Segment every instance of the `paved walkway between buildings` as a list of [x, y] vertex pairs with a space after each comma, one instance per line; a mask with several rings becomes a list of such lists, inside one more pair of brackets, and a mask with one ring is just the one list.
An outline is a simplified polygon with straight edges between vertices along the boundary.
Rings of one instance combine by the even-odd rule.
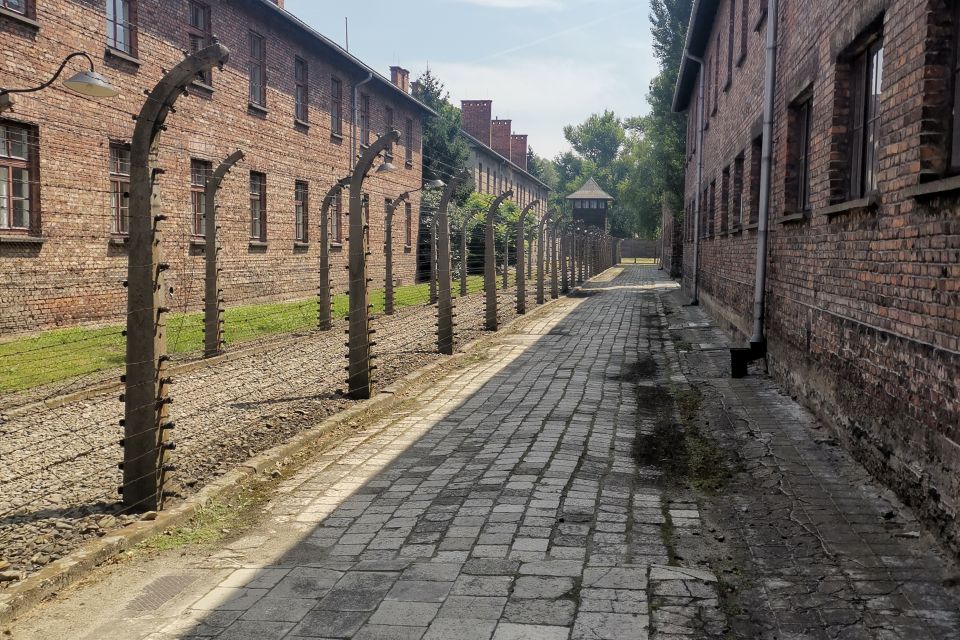
[[[449, 374], [281, 482], [260, 523], [216, 552], [179, 551], [120, 567], [44, 606], [11, 630], [13, 638], [124, 640], [332, 638], [415, 640], [595, 640], [707, 638], [960, 638], [960, 598], [948, 581], [952, 566], [898, 505], [829, 442], [818, 440], [813, 419], [763, 377], [729, 380], [723, 367], [722, 338], [698, 309], [682, 308], [676, 285], [650, 266], [626, 266], [601, 274], [576, 295], [557, 302], [495, 338], [483, 357]], [[690, 470], [710, 455], [730, 473], [708, 482]]]

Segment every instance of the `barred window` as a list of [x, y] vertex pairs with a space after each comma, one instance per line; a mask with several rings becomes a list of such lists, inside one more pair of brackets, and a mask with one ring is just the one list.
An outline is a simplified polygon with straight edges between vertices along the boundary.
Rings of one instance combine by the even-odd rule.
[[331, 134], [342, 135], [342, 84], [340, 80], [336, 78], [331, 78], [331, 105], [330, 109], [331, 123]]
[[407, 118], [405, 122], [405, 162], [408, 167], [412, 167], [413, 163], [413, 151], [414, 153], [413, 144], [414, 132], [413, 121], [411, 118]]
[[407, 202], [405, 204], [405, 224], [404, 228], [405, 246], [409, 248], [412, 244], [412, 207], [411, 203]]
[[107, 34], [107, 45], [112, 48], [132, 56], [136, 55], [136, 5], [135, 0], [106, 0]]
[[266, 84], [267, 80], [266, 61], [266, 45], [264, 37], [252, 31], [249, 34], [249, 102], [254, 105], [266, 108]]
[[205, 192], [206, 182], [212, 173], [212, 165], [209, 161], [191, 159], [191, 181], [190, 186], [192, 210], [192, 231], [194, 236], [200, 237], [205, 236]]
[[296, 181], [294, 198], [295, 204], [295, 241], [303, 243], [308, 242], [308, 222], [309, 200], [308, 194], [309, 190], [308, 184], [304, 181]]
[[110, 147], [110, 167], [111, 201], [112, 214], [111, 219], [111, 233], [125, 236], [129, 230], [129, 200], [131, 152], [129, 144], [113, 143]]
[[266, 178], [265, 174], [257, 172], [250, 172], [250, 236], [251, 240], [266, 242], [266, 218], [267, 212], [266, 189]]
[[31, 151], [36, 147], [32, 142], [35, 133], [31, 128], [0, 122], [0, 230], [29, 230], [36, 227], [35, 213], [36, 209], [36, 159]]
[[879, 110], [881, 98], [883, 57], [883, 39], [877, 38], [855, 57], [852, 63], [851, 90], [852, 105], [852, 116], [850, 132], [851, 170], [848, 196], [852, 199], [863, 198], [877, 189], [877, 172], [879, 168]]
[[333, 199], [332, 205], [330, 208], [330, 233], [331, 241], [337, 243], [342, 243], [343, 238], [342, 231], [342, 191], [338, 190]]
[[[188, 29], [189, 48], [191, 53], [196, 53], [213, 43], [210, 6], [193, 0], [188, 3], [188, 14], [189, 18]], [[196, 80], [206, 85], [212, 85], [212, 70], [205, 70], [198, 73]]]
[[309, 122], [309, 73], [307, 61], [299, 57], [295, 57], [294, 67], [295, 85], [295, 118], [299, 121], [304, 123]]

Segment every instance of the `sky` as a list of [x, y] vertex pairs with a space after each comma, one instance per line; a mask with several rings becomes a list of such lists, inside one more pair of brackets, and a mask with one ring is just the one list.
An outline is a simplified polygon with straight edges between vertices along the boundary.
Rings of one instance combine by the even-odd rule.
[[570, 148], [562, 133], [563, 125], [580, 123], [593, 113], [611, 109], [622, 117], [645, 114], [648, 109], [645, 97], [649, 83], [658, 70], [652, 52], [647, 0], [392, 0], [354, 0], [348, 3], [312, 0], [286, 0], [285, 8], [343, 47], [345, 17], [349, 19], [349, 52], [388, 77], [391, 64], [409, 69], [413, 80], [428, 67], [444, 83], [455, 106], [463, 99], [492, 99], [494, 117], [511, 119], [513, 132], [529, 134], [529, 144], [538, 155], [550, 158]]

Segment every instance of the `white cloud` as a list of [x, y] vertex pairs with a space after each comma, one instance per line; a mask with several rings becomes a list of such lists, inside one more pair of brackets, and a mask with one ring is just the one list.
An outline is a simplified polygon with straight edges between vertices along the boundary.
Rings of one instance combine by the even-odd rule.
[[[494, 116], [513, 120], [513, 132], [528, 134], [530, 144], [539, 155], [551, 157], [569, 148], [562, 134], [563, 125], [579, 123], [595, 112], [611, 109], [621, 116], [637, 115], [648, 108], [644, 100], [638, 98], [636, 83], [644, 83], [656, 73], [655, 62], [649, 57], [623, 65], [610, 61], [598, 64], [560, 56], [504, 58], [476, 63], [442, 63], [432, 62], [428, 65], [444, 83], [456, 105], [463, 99], [492, 99]], [[422, 63], [416, 66], [421, 69], [427, 65]]]

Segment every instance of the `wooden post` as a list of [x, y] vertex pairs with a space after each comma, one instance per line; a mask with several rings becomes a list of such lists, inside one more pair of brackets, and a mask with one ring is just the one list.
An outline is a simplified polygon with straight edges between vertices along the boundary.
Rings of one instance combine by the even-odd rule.
[[505, 199], [514, 195], [511, 189], [500, 194], [491, 204], [487, 213], [485, 236], [484, 286], [486, 299], [485, 320], [485, 329], [492, 331], [498, 330], [497, 309], [497, 292], [495, 254], [495, 237], [494, 228], [496, 216], [500, 206]]
[[162, 223], [167, 218], [160, 213], [159, 193], [155, 188], [162, 170], [156, 166], [159, 149], [159, 138], [174, 104], [198, 74], [227, 63], [230, 51], [218, 42], [189, 56], [164, 75], [149, 94], [137, 118], [131, 146], [127, 323], [125, 391], [121, 398], [124, 403], [123, 474], [123, 502], [128, 510], [158, 510], [163, 506], [167, 453], [166, 433], [174, 425], [169, 420], [169, 389], [171, 381], [166, 375], [169, 357], [166, 353], [165, 323], [168, 310], [167, 298], [169, 293], [163, 273], [169, 266], [161, 261]]
[[204, 204], [205, 264], [204, 346], [204, 357], [208, 358], [221, 354], [224, 346], [223, 331], [224, 300], [219, 285], [219, 254], [221, 250], [217, 237], [218, 227], [216, 217], [216, 194], [225, 175], [244, 155], [241, 150], [237, 150], [227, 157], [205, 181]]

